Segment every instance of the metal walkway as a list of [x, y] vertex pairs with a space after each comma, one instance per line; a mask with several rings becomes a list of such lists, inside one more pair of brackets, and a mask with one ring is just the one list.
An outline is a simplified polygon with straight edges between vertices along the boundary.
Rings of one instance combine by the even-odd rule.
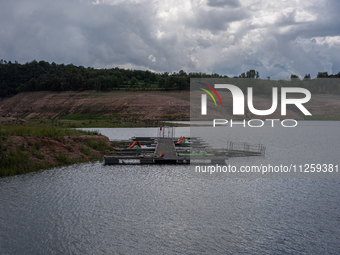
[[174, 159], [178, 157], [176, 151], [174, 143], [174, 140], [171, 138], [160, 138], [157, 143], [156, 149], [155, 152], [156, 155], [159, 155], [160, 152], [164, 153], [164, 154], [163, 158], [168, 159]]

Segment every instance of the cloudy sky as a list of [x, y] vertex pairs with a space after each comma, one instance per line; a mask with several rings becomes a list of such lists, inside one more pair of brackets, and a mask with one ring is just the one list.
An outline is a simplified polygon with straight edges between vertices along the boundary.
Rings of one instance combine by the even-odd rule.
[[18, 0], [6, 1], [2, 0], [0, 11], [0, 59], [16, 61], [23, 63], [37, 60], [102, 68], [116, 67], [169, 72], [179, 71], [215, 73], [233, 76], [251, 69], [259, 70], [261, 78], [286, 78], [293, 73], [302, 76], [308, 72], [314, 78], [319, 70], [337, 74], [340, 70], [340, 1], [334, 0], [164, 0]]

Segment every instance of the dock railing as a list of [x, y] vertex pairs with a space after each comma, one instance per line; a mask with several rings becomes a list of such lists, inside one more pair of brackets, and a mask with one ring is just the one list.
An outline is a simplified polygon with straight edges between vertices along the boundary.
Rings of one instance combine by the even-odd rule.
[[261, 144], [251, 144], [243, 142], [234, 142], [228, 141], [227, 145], [228, 147], [229, 154], [243, 154], [247, 156], [253, 155], [264, 156], [265, 154], [266, 147]]
[[175, 137], [175, 130], [173, 126], [163, 126], [159, 128], [157, 132], [157, 137], [166, 138], [171, 138]]

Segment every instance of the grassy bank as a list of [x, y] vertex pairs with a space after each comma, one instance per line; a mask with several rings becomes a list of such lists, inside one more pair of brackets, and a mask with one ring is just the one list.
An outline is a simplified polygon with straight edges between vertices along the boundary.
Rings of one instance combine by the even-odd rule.
[[0, 125], [0, 135], [1, 137], [12, 136], [20, 136], [27, 137], [25, 136], [46, 137], [52, 137], [56, 138], [65, 136], [84, 135], [97, 135], [97, 132], [93, 132], [64, 128], [49, 126], [46, 127], [42, 126], [16, 126], [4, 125]]
[[31, 119], [27, 121], [24, 125], [28, 125], [46, 127], [53, 127], [76, 128], [114, 128], [137, 127], [158, 127], [166, 121], [185, 120], [189, 120], [183, 115], [174, 115], [176, 116], [164, 115], [157, 119], [153, 120], [145, 119], [143, 115], [133, 114], [113, 114], [109, 115], [91, 114], [73, 114], [71, 115], [67, 115], [61, 118], [56, 120], [50, 119]]
[[111, 145], [107, 137], [99, 135], [95, 132], [87, 132], [78, 130], [55, 127], [36, 127], [14, 126], [0, 126], [0, 177], [21, 174], [39, 170], [46, 169], [58, 166], [64, 166], [82, 162], [101, 159], [105, 151], [111, 149]]

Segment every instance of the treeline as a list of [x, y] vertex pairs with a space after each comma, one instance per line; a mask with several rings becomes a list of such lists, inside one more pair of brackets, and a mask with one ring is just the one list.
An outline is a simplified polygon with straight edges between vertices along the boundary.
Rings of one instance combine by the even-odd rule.
[[75, 91], [92, 90], [180, 90], [186, 90], [190, 89], [190, 78], [195, 77], [203, 77], [207, 78], [212, 77], [222, 77], [217, 74], [193, 73], [188, 74], [182, 70], [177, 73], [155, 73], [148, 71], [115, 68], [109, 69], [95, 69], [91, 67], [76, 66], [72, 64], [65, 65], [63, 64], [49, 63], [45, 61], [34, 61], [23, 64], [19, 64], [16, 60], [13, 64], [11, 61], [0, 60], [0, 97], [5, 97], [17, 94], [17, 93], [27, 91], [64, 91], [71, 90]]
[[262, 95], [272, 95], [272, 88], [274, 87], [278, 88], [278, 93], [280, 93], [280, 88], [285, 87], [296, 87], [308, 89], [312, 94], [340, 94], [340, 79], [326, 79], [322, 78], [312, 79], [301, 79], [303, 80], [297, 79], [286, 80], [254, 79], [251, 80], [247, 79], [240, 79], [231, 78], [223, 81], [226, 83], [232, 84], [238, 87], [242, 90], [244, 94], [247, 94], [247, 88], [252, 86], [253, 90], [253, 94]]
[[[0, 98], [7, 97], [25, 91], [64, 91], [71, 90], [75, 91], [92, 90], [169, 90], [186, 90], [190, 89], [190, 78], [228, 78], [226, 75], [222, 76], [218, 74], [194, 73], [187, 73], [182, 70], [177, 73], [155, 73], [148, 71], [115, 68], [109, 69], [95, 69], [91, 67], [76, 66], [72, 64], [65, 65], [34, 60], [21, 65], [17, 61], [13, 62], [0, 59]], [[317, 93], [338, 93], [338, 88], [325, 86], [313, 88]], [[256, 70], [251, 70], [233, 78], [259, 78], [259, 74]], [[339, 78], [340, 74], [334, 75], [330, 75], [326, 72], [319, 72], [317, 78]], [[306, 75], [304, 80], [311, 80], [310, 75]], [[267, 91], [267, 85], [263, 89], [259, 88], [259, 90]], [[296, 77], [292, 74], [292, 78]]]

